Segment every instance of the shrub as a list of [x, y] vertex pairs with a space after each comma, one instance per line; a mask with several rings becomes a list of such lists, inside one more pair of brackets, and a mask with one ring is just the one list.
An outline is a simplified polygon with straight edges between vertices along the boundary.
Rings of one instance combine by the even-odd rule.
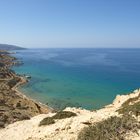
[[46, 125], [54, 124], [55, 122], [53, 118], [51, 117], [46, 117], [48, 118], [45, 118], [40, 122], [39, 126]]
[[137, 116], [139, 116], [140, 114], [140, 101], [138, 102], [137, 102], [131, 105], [126, 105], [126, 104], [122, 106], [122, 108], [117, 111], [121, 114], [126, 114], [124, 115], [131, 114]]
[[132, 132], [137, 132], [137, 129], [140, 128], [140, 124], [131, 116], [123, 116], [122, 118], [118, 117], [112, 117], [108, 119], [97, 123], [91, 126], [89, 126], [85, 128], [80, 132], [78, 136], [78, 140], [124, 140], [125, 138], [126, 133], [131, 131]]
[[73, 116], [77, 116], [75, 113], [67, 111], [59, 111], [61, 112], [57, 112], [54, 116], [50, 117], [47, 117], [45, 118], [40, 122], [39, 126], [46, 125], [54, 124], [56, 122], [53, 120], [58, 119], [62, 119], [69, 118]]
[[68, 118], [72, 117], [77, 116], [76, 113], [75, 113], [68, 111], [61, 111], [57, 113], [55, 113], [57, 114], [52, 117], [54, 119], [61, 119]]
[[140, 94], [136, 97], [134, 97], [129, 99], [122, 104], [122, 107], [130, 105], [130, 103], [133, 104], [140, 99]]

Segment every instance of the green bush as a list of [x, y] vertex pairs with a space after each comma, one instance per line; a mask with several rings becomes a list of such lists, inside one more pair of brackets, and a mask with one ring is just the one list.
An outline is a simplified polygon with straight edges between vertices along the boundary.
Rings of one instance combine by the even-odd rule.
[[122, 118], [118, 117], [112, 117], [108, 119], [97, 123], [93, 125], [89, 126], [85, 128], [80, 132], [78, 136], [78, 140], [124, 140], [125, 138], [126, 133], [131, 131], [132, 132], [137, 132], [137, 129], [140, 128], [140, 124], [131, 116], [123, 116]]
[[61, 112], [57, 112], [54, 116], [45, 118], [40, 122], [39, 126], [46, 125], [54, 124], [56, 122], [53, 120], [57, 119], [60, 119], [69, 118], [73, 116], [77, 116], [75, 113], [67, 111], [59, 111]]
[[40, 122], [39, 126], [46, 125], [54, 124], [55, 122], [53, 118], [51, 117], [46, 117], [48, 118], [45, 118]]
[[52, 117], [54, 119], [61, 119], [68, 118], [72, 117], [77, 116], [76, 113], [75, 113], [68, 111], [61, 111], [57, 113], [55, 113], [57, 114]]

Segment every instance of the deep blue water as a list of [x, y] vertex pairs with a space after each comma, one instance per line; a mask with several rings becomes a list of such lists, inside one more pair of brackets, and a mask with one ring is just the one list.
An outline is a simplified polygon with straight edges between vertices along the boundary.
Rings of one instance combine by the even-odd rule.
[[56, 109], [61, 109], [67, 106], [78, 106], [88, 109], [96, 109], [108, 104], [111, 103], [117, 94], [123, 94], [128, 93], [135, 89], [140, 87], [140, 49], [30, 49], [26, 50], [21, 50], [17, 52], [16, 56], [25, 63], [19, 67], [14, 67], [17, 73], [31, 75], [32, 77], [31, 81], [27, 84], [22, 87], [21, 89], [26, 95], [44, 103], [48, 103], [48, 104]]

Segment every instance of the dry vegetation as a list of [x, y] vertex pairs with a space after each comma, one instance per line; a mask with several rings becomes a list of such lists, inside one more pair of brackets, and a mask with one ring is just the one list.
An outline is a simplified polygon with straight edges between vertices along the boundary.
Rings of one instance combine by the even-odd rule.
[[125, 138], [126, 133], [132, 132], [137, 133], [137, 131], [140, 127], [140, 124], [131, 116], [129, 116], [117, 117], [116, 116], [100, 122], [88, 127], [84, 128], [80, 133], [78, 137], [78, 140], [124, 140]]
[[122, 106], [118, 111], [119, 114], [121, 114], [121, 117], [113, 116], [115, 117], [108, 118], [108, 119], [94, 124], [90, 126], [86, 127], [79, 133], [78, 140], [126, 140], [126, 134], [131, 133], [129, 132], [134, 133], [138, 135], [138, 131], [140, 128], [140, 123], [137, 119], [133, 117], [134, 114], [136, 118], [137, 117], [140, 115], [140, 102], [139, 100], [140, 96], [133, 98], [131, 98], [125, 102]]
[[140, 95], [138, 97], [132, 98], [131, 98], [125, 102], [122, 106], [118, 111], [120, 114], [125, 114], [126, 115], [131, 114], [132, 115], [139, 116], [140, 114]]

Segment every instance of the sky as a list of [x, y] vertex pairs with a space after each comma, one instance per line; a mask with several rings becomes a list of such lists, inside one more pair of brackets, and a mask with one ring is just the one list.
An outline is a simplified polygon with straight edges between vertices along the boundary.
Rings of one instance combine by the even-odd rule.
[[31, 48], [42, 48], [46, 47], [48, 48], [52, 47], [56, 48], [69, 47], [129, 47], [140, 47], [140, 0], [0, 0], [0, 43], [13, 44], [24, 47]]

